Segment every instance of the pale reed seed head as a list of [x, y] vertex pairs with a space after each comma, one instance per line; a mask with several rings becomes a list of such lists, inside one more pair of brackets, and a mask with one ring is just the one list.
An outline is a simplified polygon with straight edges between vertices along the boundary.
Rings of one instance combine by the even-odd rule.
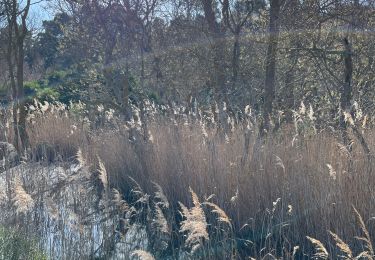
[[169, 230], [168, 223], [165, 217], [163, 212], [159, 206], [157, 205], [155, 205], [155, 216], [154, 223], [157, 228], [158, 231], [162, 233], [169, 234]]
[[169, 203], [168, 199], [164, 193], [164, 192], [161, 186], [155, 182], [153, 182], [154, 185], [156, 189], [155, 196], [155, 198], [159, 200], [156, 204], [166, 208], [169, 208]]
[[134, 250], [131, 254], [132, 257], [137, 257], [141, 260], [155, 260], [155, 259], [152, 254], [146, 251], [142, 250]]
[[280, 203], [281, 199], [282, 198], [277, 198], [276, 201], [273, 202], [272, 214], [273, 213], [277, 210], [276, 209], [278, 204]]
[[104, 187], [107, 188], [108, 186], [108, 177], [106, 169], [104, 164], [100, 158], [98, 156], [98, 161], [99, 167], [98, 171], [99, 175], [99, 178]]
[[299, 114], [304, 115], [306, 112], [306, 108], [304, 102], [303, 104], [303, 100], [300, 105], [299, 112]]
[[197, 195], [192, 189], [193, 188], [189, 187], [189, 190], [191, 194], [193, 203], [195, 207], [200, 207], [201, 203], [200, 205], [199, 199]]
[[287, 214], [291, 216], [293, 213], [293, 206], [289, 204], [288, 207]]
[[355, 207], [353, 205], [353, 209], [357, 218], [357, 220], [362, 232], [364, 233], [364, 237], [355, 237], [359, 240], [363, 241], [365, 244], [365, 248], [366, 248], [368, 252], [372, 257], [371, 259], [373, 259], [374, 255], [374, 251], [371, 240], [370, 235], [363, 220], [361, 216]]
[[113, 188], [112, 191], [113, 201], [117, 208], [122, 212], [128, 211], [129, 207], [126, 201], [123, 199], [121, 194], [120, 193], [117, 189]]
[[329, 255], [327, 250], [324, 246], [323, 243], [318, 240], [308, 236], [305, 237], [314, 245], [315, 251], [314, 258], [319, 259], [328, 259]]
[[179, 203], [182, 210], [181, 213], [184, 219], [181, 223], [180, 232], [182, 233], [187, 232], [187, 237], [185, 241], [185, 246], [191, 248], [191, 253], [193, 253], [202, 245], [203, 239], [208, 240], [209, 236], [207, 230], [207, 224], [205, 214], [202, 208], [197, 195], [191, 188], [189, 188], [191, 193], [194, 206], [190, 209], [189, 209], [181, 203]]
[[292, 256], [294, 257], [299, 249], [301, 247], [297, 246], [295, 246], [294, 245], [293, 250]]
[[362, 124], [362, 128], [366, 128], [367, 123], [368, 119], [368, 117], [366, 114], [363, 118]]
[[276, 161], [276, 166], [281, 168], [285, 174], [285, 166], [282, 160], [279, 156], [275, 155]]
[[312, 121], [313, 121], [317, 118], [314, 117], [314, 113], [311, 103], [309, 107], [308, 118]]
[[80, 166], [84, 166], [85, 164], [85, 160], [83, 156], [83, 154], [81, 148], [78, 148], [78, 150], [76, 154], [76, 158], [78, 162], [80, 165]]
[[334, 180], [336, 180], [336, 172], [331, 164], [326, 164], [327, 168], [328, 166], [329, 172], [329, 176]]
[[228, 216], [223, 209], [222, 209], [217, 205], [215, 203], [207, 202], [202, 203], [206, 205], [207, 205], [213, 208], [212, 212], [218, 215], [218, 221], [224, 223], [228, 224], [231, 228], [232, 224], [231, 226], [231, 220]]
[[348, 123], [353, 126], [355, 125], [354, 121], [351, 114], [349, 112], [345, 111], [343, 111], [344, 119], [345, 122]]
[[344, 259], [348, 259], [348, 260], [353, 258], [353, 254], [348, 244], [347, 244], [336, 234], [330, 231], [327, 232], [332, 236], [332, 237], [336, 243], [336, 245], [340, 250], [343, 254], [341, 257]]
[[34, 201], [30, 195], [26, 192], [22, 185], [20, 180], [17, 179], [15, 182], [14, 191], [13, 203], [16, 208], [16, 212], [19, 213], [25, 213], [32, 209], [34, 206]]
[[235, 205], [239, 197], [239, 189], [237, 188], [234, 196], [231, 197], [230, 202], [234, 205]]

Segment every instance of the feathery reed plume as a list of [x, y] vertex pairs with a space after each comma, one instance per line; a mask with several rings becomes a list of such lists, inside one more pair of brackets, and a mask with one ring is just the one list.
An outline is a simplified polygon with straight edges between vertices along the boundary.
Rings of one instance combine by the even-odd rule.
[[234, 205], [235, 205], [239, 197], [239, 190], [237, 186], [237, 188], [234, 196], [231, 197], [230, 202]]
[[310, 103], [308, 114], [307, 114], [309, 119], [312, 121], [313, 121], [317, 118], [314, 117], [314, 112], [311, 104]]
[[366, 128], [367, 123], [368, 119], [368, 117], [366, 114], [363, 118], [362, 124], [362, 128]]
[[34, 201], [30, 195], [26, 192], [22, 185], [20, 180], [16, 179], [14, 188], [14, 192], [13, 203], [16, 208], [16, 212], [19, 213], [25, 213], [32, 209], [34, 205]]
[[141, 260], [155, 260], [155, 259], [149, 252], [142, 250], [134, 250], [131, 254], [132, 257], [137, 257]]
[[153, 182], [154, 185], [157, 191], [155, 193], [155, 198], [159, 200], [156, 204], [161, 206], [165, 208], [169, 208], [169, 203], [168, 199], [164, 193], [164, 192], [161, 186], [155, 182]]
[[299, 114], [304, 115], [306, 112], [306, 108], [304, 103], [303, 102], [302, 100], [300, 106], [299, 110]]
[[192, 198], [194, 206], [190, 210], [180, 202], [179, 203], [182, 210], [181, 214], [186, 219], [181, 222], [180, 232], [182, 233], [187, 232], [187, 237], [185, 241], [185, 247], [191, 247], [191, 253], [193, 254], [202, 244], [204, 240], [208, 240], [209, 236], [207, 230], [207, 224], [204, 212], [199, 201], [197, 194], [190, 188], [189, 188]]
[[287, 213], [290, 217], [293, 213], [293, 206], [289, 204], [288, 207]]
[[336, 172], [331, 164], [326, 164], [326, 166], [327, 166], [329, 170], [329, 174], [332, 179], [335, 180], [336, 180]]
[[162, 233], [169, 234], [169, 233], [168, 223], [160, 207], [156, 203], [155, 208], [155, 218], [153, 219], [153, 223], [157, 230], [157, 231]]
[[327, 232], [333, 237], [333, 238], [336, 243], [336, 245], [340, 250], [340, 251], [344, 254], [340, 256], [341, 258], [351, 260], [349, 259], [353, 259], [353, 254], [348, 244], [347, 244], [336, 234], [330, 231]]
[[275, 155], [276, 161], [276, 166], [281, 167], [279, 168], [283, 168], [282, 169], [285, 174], [285, 166], [282, 160], [279, 156]]
[[293, 248], [292, 257], [294, 258], [296, 254], [300, 247], [298, 246], [294, 246]]
[[354, 119], [352, 117], [352, 116], [349, 112], [345, 111], [343, 111], [344, 119], [345, 122], [348, 123], [353, 126], [354, 124], [355, 126]]
[[122, 196], [118, 190], [114, 188], [112, 190], [112, 195], [113, 199], [112, 200], [117, 208], [122, 212], [128, 211], [129, 207], [127, 203], [122, 197]]
[[76, 158], [80, 166], [83, 167], [85, 164], [85, 160], [83, 156], [83, 154], [81, 148], [79, 148], [76, 154]]
[[367, 250], [367, 252], [371, 257], [372, 260], [374, 256], [374, 251], [369, 233], [363, 220], [361, 216], [355, 207], [353, 205], [353, 209], [357, 218], [358, 223], [361, 229], [364, 234], [364, 237], [356, 237], [356, 239], [357, 239], [364, 242], [365, 243], [365, 247]]
[[232, 227], [231, 223], [231, 219], [228, 216], [223, 209], [222, 209], [217, 205], [215, 203], [209, 202], [205, 202], [201, 204], [207, 205], [213, 208], [212, 212], [217, 214], [218, 216], [217, 220], [220, 222], [225, 223], [226, 223], [231, 227]]
[[273, 214], [276, 210], [278, 204], [280, 203], [281, 199], [282, 198], [277, 198], [276, 201], [275, 201], [272, 203], [273, 205], [272, 212]]
[[149, 202], [149, 198], [150, 196], [146, 193], [143, 190], [137, 181], [133, 178], [129, 176], [128, 177], [135, 185], [135, 189], [134, 187], [131, 191], [134, 195], [138, 197], [136, 203], [147, 203]]
[[318, 240], [308, 236], [305, 237], [314, 245], [314, 247], [316, 252], [315, 253], [313, 256], [313, 258], [318, 259], [328, 259], [329, 254], [328, 253], [327, 249], [324, 247], [323, 243]]
[[99, 175], [99, 178], [105, 189], [106, 187], [107, 189], [108, 183], [108, 177], [106, 169], [104, 164], [100, 158], [98, 156], [98, 161], [99, 167], [98, 171]]

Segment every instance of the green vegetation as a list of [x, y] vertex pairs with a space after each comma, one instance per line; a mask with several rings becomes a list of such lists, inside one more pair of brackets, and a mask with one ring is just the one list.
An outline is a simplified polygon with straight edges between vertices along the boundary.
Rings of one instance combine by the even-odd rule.
[[5, 260], [19, 260], [23, 259], [32, 260], [47, 260], [46, 256], [38, 247], [36, 242], [32, 241], [29, 237], [25, 237], [21, 232], [8, 228], [0, 226], [0, 259]]

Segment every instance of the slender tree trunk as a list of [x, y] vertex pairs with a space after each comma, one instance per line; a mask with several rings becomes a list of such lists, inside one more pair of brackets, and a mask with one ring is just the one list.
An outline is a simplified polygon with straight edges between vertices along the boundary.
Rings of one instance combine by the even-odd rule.
[[27, 112], [25, 106], [26, 103], [24, 89], [24, 46], [24, 41], [28, 31], [27, 30], [26, 20], [31, 2], [30, 0], [27, 0], [26, 5], [22, 12], [19, 11], [17, 1], [13, 0], [5, 3], [8, 26], [8, 43], [7, 58], [12, 90], [13, 106], [14, 140], [16, 148], [19, 152], [23, 152], [23, 149], [29, 145], [27, 132], [26, 129], [26, 120]]
[[345, 145], [349, 145], [350, 139], [347, 130], [348, 125], [345, 119], [344, 111], [346, 113], [350, 113], [351, 102], [352, 96], [352, 77], [353, 69], [352, 56], [352, 52], [350, 44], [347, 38], [344, 38], [343, 42], [344, 44], [344, 83], [341, 89], [340, 106], [342, 113], [340, 116], [340, 128], [341, 128]]
[[235, 33], [234, 38], [233, 52], [232, 63], [232, 79], [233, 85], [235, 85], [238, 77], [239, 60], [240, 56], [240, 44], [239, 39], [240, 41], [240, 37], [239, 33]]
[[124, 76], [123, 93], [123, 105], [125, 117], [125, 120], [130, 120], [131, 116], [130, 106], [129, 101], [129, 73], [128, 68], [126, 68], [126, 72]]
[[28, 147], [29, 143], [28, 136], [26, 128], [26, 119], [27, 115], [25, 94], [24, 89], [24, 39], [25, 35], [21, 35], [18, 44], [18, 50], [17, 73], [17, 99], [19, 115], [18, 122], [19, 128], [19, 132], [20, 140], [22, 144], [23, 149], [24, 148]]
[[223, 102], [228, 100], [226, 85], [227, 87], [226, 81], [224, 49], [224, 45], [223, 40], [225, 35], [224, 31], [216, 20], [216, 18], [213, 4], [213, 0], [202, 0], [205, 16], [206, 22], [207, 20], [208, 27], [213, 39], [213, 43], [212, 48], [214, 57], [213, 58], [214, 71], [213, 71], [215, 98], [218, 104], [219, 112], [218, 119], [219, 127], [224, 126], [224, 131], [226, 131], [226, 121], [225, 119]]
[[269, 39], [267, 52], [266, 57], [266, 66], [265, 81], [263, 111], [263, 125], [261, 131], [264, 134], [270, 130], [270, 119], [272, 112], [272, 108], [275, 95], [276, 66], [276, 61], [279, 31], [280, 24], [279, 23], [280, 10], [281, 0], [271, 0], [270, 5], [269, 28]]
[[17, 151], [20, 151], [19, 133], [18, 130], [18, 119], [17, 98], [16, 100], [17, 94], [17, 85], [16, 81], [14, 64], [13, 62], [15, 54], [14, 45], [13, 28], [14, 24], [12, 20], [14, 19], [12, 18], [8, 20], [8, 39], [7, 60], [8, 66], [12, 92], [13, 106], [13, 122], [14, 140], [14, 144]]
[[343, 87], [341, 93], [340, 104], [342, 109], [346, 109], [350, 108], [352, 96], [352, 77], [353, 69], [352, 56], [352, 52], [350, 44], [347, 38], [345, 38], [344, 41], [344, 49], [345, 47], [344, 54], [344, 66], [345, 64], [344, 72], [345, 78]]

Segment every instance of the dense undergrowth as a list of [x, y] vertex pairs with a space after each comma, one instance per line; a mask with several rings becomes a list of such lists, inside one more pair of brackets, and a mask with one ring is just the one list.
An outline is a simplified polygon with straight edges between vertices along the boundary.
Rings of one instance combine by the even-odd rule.
[[[41, 103], [35, 102], [29, 109], [28, 130], [31, 147], [21, 159], [24, 165], [36, 160], [43, 165], [74, 165], [79, 168], [51, 183], [48, 176], [35, 170], [21, 177], [11, 173], [7, 194], [3, 194], [3, 206], [12, 213], [2, 217], [2, 221], [13, 219], [12, 225], [26, 232], [24, 222], [36, 225], [26, 231], [49, 241], [48, 229], [34, 223], [39, 213], [46, 221], [63, 221], [73, 214], [79, 235], [71, 235], [71, 241], [81, 241], [82, 247], [73, 247], [74, 243], [54, 243], [54, 249], [40, 245], [52, 257], [88, 259], [97, 257], [102, 259], [119, 258], [120, 245], [124, 246], [122, 257], [148, 259], [244, 259], [251, 257], [258, 259], [300, 259], [317, 258], [374, 259], [371, 238], [375, 232], [372, 220], [375, 213], [373, 169], [375, 165], [371, 154], [366, 154], [356, 137], [350, 131], [351, 143], [343, 144], [340, 132], [330, 127], [317, 127], [313, 111], [306, 109], [304, 105], [294, 113], [294, 121], [284, 125], [276, 132], [259, 138], [257, 119], [248, 107], [243, 111], [225, 114], [227, 125], [219, 127], [215, 110], [209, 109], [156, 106], [148, 101], [142, 110], [134, 106], [131, 121], [124, 121], [116, 111], [99, 106], [92, 111], [83, 103], [69, 105]], [[358, 126], [371, 152], [375, 149], [370, 119], [357, 110], [352, 116], [346, 115], [348, 123]], [[3, 110], [3, 141], [12, 141], [8, 112]], [[144, 235], [135, 246], [127, 247], [126, 242], [135, 228]], [[63, 200], [70, 211], [58, 210], [51, 215], [40, 213], [42, 209], [59, 208]], [[55, 233], [63, 232], [68, 240], [70, 231], [58, 224]], [[72, 192], [63, 193], [62, 188], [69, 185]], [[72, 253], [65, 255], [63, 249]], [[87, 226], [91, 230], [87, 236]]]

